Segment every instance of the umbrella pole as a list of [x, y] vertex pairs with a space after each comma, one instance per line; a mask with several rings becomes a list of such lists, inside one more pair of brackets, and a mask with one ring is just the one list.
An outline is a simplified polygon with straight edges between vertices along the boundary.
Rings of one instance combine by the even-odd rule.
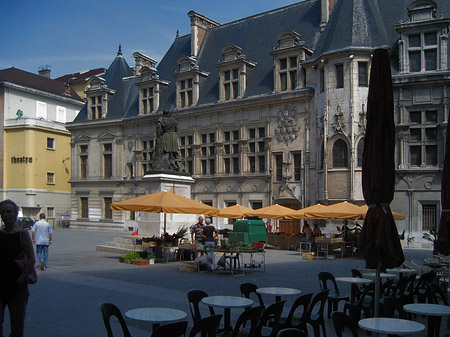
[[380, 283], [380, 270], [381, 268], [379, 263], [376, 269], [375, 282], [374, 307], [374, 317], [379, 317], [379, 313], [380, 295], [380, 290], [381, 286]]
[[163, 232], [164, 237], [166, 233], [166, 213], [164, 213], [164, 221]]

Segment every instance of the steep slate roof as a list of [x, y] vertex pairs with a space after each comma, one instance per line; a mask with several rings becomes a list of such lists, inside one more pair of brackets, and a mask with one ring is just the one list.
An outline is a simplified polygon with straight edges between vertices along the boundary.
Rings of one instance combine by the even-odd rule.
[[0, 70], [0, 84], [3, 82], [7, 82], [25, 87], [30, 88], [49, 93], [66, 98], [70, 97], [75, 100], [83, 102], [83, 101], [79, 96], [74, 90], [70, 88], [70, 95], [65, 92], [66, 89], [63, 82], [58, 81], [51, 79], [35, 74], [18, 69], [14, 68], [7, 68], [9, 69]]
[[[218, 63], [222, 58], [221, 49], [227, 45], [235, 45], [241, 48], [247, 60], [256, 63], [256, 67], [247, 71], [247, 89], [244, 97], [268, 95], [273, 94], [273, 57], [269, 52], [278, 45], [277, 36], [283, 30], [290, 29], [298, 33], [305, 46], [314, 51], [308, 62], [316, 60], [321, 57], [341, 51], [362, 50], [372, 50], [376, 48], [389, 46], [397, 52], [397, 41], [399, 37], [394, 27], [399, 21], [408, 21], [407, 8], [414, 0], [335, 0], [334, 6], [324, 32], [320, 33], [321, 9], [321, 0], [306, 0], [301, 2], [245, 18], [209, 29], [206, 33], [197, 59], [200, 71], [209, 73], [209, 77], [200, 79], [200, 94], [198, 105], [217, 104], [219, 98]], [[117, 91], [109, 105], [108, 118], [115, 117], [132, 118], [138, 116], [138, 93], [135, 79], [122, 81], [121, 78], [134, 75], [121, 55], [120, 51], [105, 75], [107, 87]], [[184, 56], [191, 56], [191, 35], [186, 35], [181, 37], [177, 37], [157, 67], [159, 79], [171, 82], [167, 87], [162, 87], [160, 91], [160, 104], [159, 111], [172, 110], [176, 107], [176, 85], [174, 75], [178, 67], [177, 61]], [[446, 18], [450, 16], [450, 0], [435, 0], [438, 5], [436, 16], [440, 17], [443, 12]], [[76, 121], [87, 119], [86, 105], [77, 116]], [[394, 61], [393, 66], [396, 67], [398, 62]]]

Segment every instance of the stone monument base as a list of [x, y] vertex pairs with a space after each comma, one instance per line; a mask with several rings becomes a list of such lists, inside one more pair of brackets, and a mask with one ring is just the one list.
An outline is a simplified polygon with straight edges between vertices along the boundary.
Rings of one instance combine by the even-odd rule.
[[[185, 226], [188, 228], [196, 222], [198, 215], [194, 214], [169, 214], [159, 213], [139, 212], [139, 217], [137, 220], [139, 236], [151, 237], [154, 236], [159, 237], [164, 234], [164, 219], [165, 217], [166, 231], [169, 235], [176, 233], [181, 226]], [[156, 172], [154, 173], [149, 173], [143, 177], [143, 183], [149, 193], [155, 193], [165, 191], [171, 192], [183, 196], [187, 198], [191, 198], [191, 187], [194, 181], [192, 177], [189, 175], [181, 173], [166, 173]]]

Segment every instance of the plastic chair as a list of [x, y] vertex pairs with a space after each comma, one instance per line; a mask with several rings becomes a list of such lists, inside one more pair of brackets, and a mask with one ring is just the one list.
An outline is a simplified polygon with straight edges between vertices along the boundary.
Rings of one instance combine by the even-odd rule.
[[[200, 301], [205, 297], [208, 297], [207, 293], [201, 290], [195, 289], [191, 290], [189, 290], [187, 294], [189, 305], [190, 310], [193, 322], [195, 323], [201, 319], [201, 314], [199, 306]], [[215, 315], [214, 309], [210, 306], [209, 309], [211, 315]]]
[[285, 302], [284, 300], [275, 303], [267, 307], [263, 312], [260, 319], [256, 330], [254, 336], [257, 337], [274, 337], [277, 335], [279, 328], [279, 322], [283, 309]]
[[190, 332], [189, 337], [193, 337], [198, 335], [199, 334], [203, 337], [216, 337], [222, 315], [211, 315], [213, 316], [206, 317], [201, 319], [196, 322]]
[[422, 274], [417, 281], [413, 291], [413, 296], [417, 298], [417, 302], [420, 303], [425, 303], [427, 298], [427, 291], [430, 283], [434, 282], [436, 275], [436, 273], [433, 269], [432, 271]]
[[259, 302], [260, 305], [264, 307], [264, 303], [261, 294], [257, 293], [256, 291], [258, 287], [255, 284], [246, 282], [248, 283], [241, 283], [240, 286], [240, 291], [242, 296], [249, 299], [253, 293], [257, 298]]
[[349, 301], [349, 295], [340, 294], [338, 286], [336, 281], [334, 275], [328, 272], [319, 272], [318, 277], [319, 278], [321, 291], [327, 290], [329, 289], [330, 291], [327, 298], [328, 302], [328, 318], [331, 318], [331, 311], [338, 311], [338, 305], [340, 301]]
[[[258, 326], [259, 321], [264, 308], [263, 306], [256, 306], [243, 311], [240, 316], [239, 316], [231, 333], [227, 334], [223, 333], [220, 334], [221, 337], [235, 337], [254, 336], [255, 333]], [[243, 327], [250, 321], [250, 326], [246, 328]]]
[[[289, 312], [288, 316], [284, 318], [280, 318], [280, 324], [282, 329], [291, 328], [296, 328], [302, 330], [306, 325], [306, 319], [313, 294], [314, 293], [308, 293], [297, 298], [292, 305]], [[299, 308], [303, 308], [301, 316], [294, 315], [298, 312]]]
[[356, 326], [355, 325], [351, 320], [349, 316], [343, 312], [333, 312], [332, 315], [333, 324], [335, 329], [336, 335], [338, 337], [343, 337], [343, 332], [345, 327], [349, 328], [351, 332], [353, 337], [359, 337]]
[[162, 325], [155, 329], [151, 335], [151, 337], [181, 337], [185, 336], [186, 330], [188, 325], [188, 321], [179, 321], [181, 322], [176, 322], [163, 325]]
[[226, 271], [228, 267], [232, 275], [236, 270], [241, 270], [240, 259], [240, 255], [238, 251], [237, 253], [233, 254], [229, 254], [225, 255], [225, 261], [223, 268]]
[[107, 336], [109, 337], [113, 337], [112, 329], [111, 327], [110, 320], [111, 316], [115, 316], [118, 320], [121, 326], [123, 334], [124, 337], [131, 337], [131, 335], [128, 329], [127, 325], [119, 308], [115, 305], [111, 303], [101, 303], [99, 306], [100, 311], [101, 309], [104, 324], [107, 331]]
[[307, 333], [306, 333], [302, 330], [295, 328], [286, 328], [281, 330], [280, 330], [277, 335], [277, 337], [308, 337]]
[[361, 314], [363, 311], [365, 318], [372, 317], [373, 313], [374, 294], [375, 288], [375, 283], [371, 283], [365, 287], [361, 292], [361, 297], [353, 302], [349, 301], [345, 303], [344, 308], [344, 312], [348, 312], [352, 322], [356, 326], [361, 317]]
[[400, 300], [394, 297], [390, 296], [385, 296], [380, 300], [382, 316], [385, 317], [391, 318], [393, 317], [397, 317], [402, 319], [406, 319], [407, 315], [405, 311], [403, 310], [403, 306]]
[[399, 300], [402, 304], [403, 305], [411, 303], [414, 303], [414, 299], [413, 295], [414, 287], [416, 276], [416, 274], [411, 274], [409, 275], [404, 277], [400, 279], [397, 285], [396, 290], [393, 294], [393, 296]]
[[[326, 337], [326, 330], [324, 316], [324, 310], [325, 306], [328, 296], [329, 290], [325, 290], [320, 292], [314, 296], [309, 307], [306, 319], [306, 323], [310, 324], [314, 328], [314, 337], [320, 337], [320, 326], [322, 329], [323, 337]], [[307, 331], [306, 325], [302, 330]]]

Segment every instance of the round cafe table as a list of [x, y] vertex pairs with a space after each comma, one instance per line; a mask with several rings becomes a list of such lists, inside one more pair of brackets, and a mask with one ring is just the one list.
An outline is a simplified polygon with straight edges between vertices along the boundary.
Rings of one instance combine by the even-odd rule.
[[181, 310], [169, 308], [159, 307], [146, 307], [142, 308], [132, 309], [125, 312], [125, 317], [133, 321], [137, 321], [139, 326], [146, 326], [145, 322], [152, 324], [153, 329], [157, 327], [163, 323], [169, 323], [179, 321], [184, 319], [187, 317], [187, 313]]
[[420, 323], [408, 320], [395, 318], [374, 317], [376, 318], [369, 318], [363, 319], [358, 322], [358, 326], [363, 329], [369, 331], [386, 334], [402, 335], [415, 334], [419, 333], [425, 330], [425, 326]]
[[238, 296], [210, 296], [202, 298], [201, 302], [206, 305], [215, 307], [224, 308], [224, 334], [231, 332], [230, 316], [230, 312], [232, 308], [242, 308], [251, 307], [253, 304], [253, 300]]
[[407, 312], [424, 315], [428, 316], [427, 317], [427, 332], [428, 337], [439, 337], [440, 327], [441, 321], [441, 317], [450, 316], [450, 306], [442, 305], [438, 304], [420, 303], [413, 303], [411, 304], [407, 304], [403, 306], [403, 310]]
[[276, 287], [262, 287], [255, 290], [259, 294], [271, 295], [275, 295], [275, 301], [277, 302], [281, 301], [281, 296], [296, 295], [300, 294], [301, 292], [302, 291], [294, 288]]

